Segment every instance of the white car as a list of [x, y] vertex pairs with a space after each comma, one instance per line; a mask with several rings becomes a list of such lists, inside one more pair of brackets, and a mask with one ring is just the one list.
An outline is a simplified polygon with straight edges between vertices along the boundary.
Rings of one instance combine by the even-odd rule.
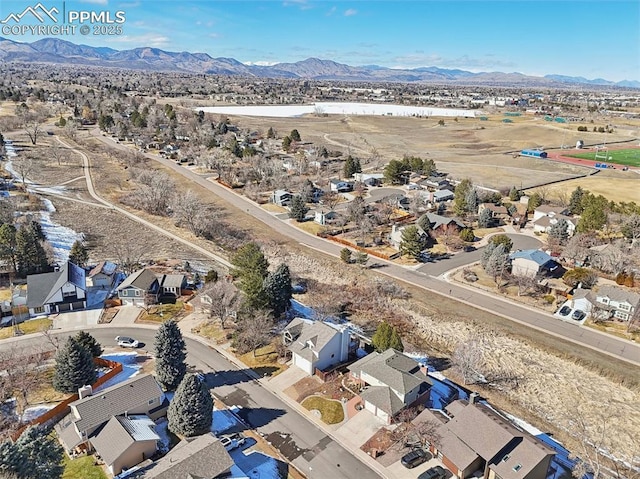
[[130, 337], [120, 336], [116, 336], [115, 341], [117, 342], [118, 346], [123, 347], [136, 348], [139, 346], [139, 342], [136, 340]]
[[234, 433], [232, 434], [226, 434], [220, 437], [220, 441], [224, 447], [228, 450], [232, 450], [245, 444], [246, 440], [245, 436], [240, 433]]

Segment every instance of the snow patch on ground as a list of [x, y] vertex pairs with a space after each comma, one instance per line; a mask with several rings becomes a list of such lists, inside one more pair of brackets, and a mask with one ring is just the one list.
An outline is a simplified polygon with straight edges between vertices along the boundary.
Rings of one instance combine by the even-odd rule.
[[49, 199], [42, 199], [47, 211], [40, 212], [40, 223], [47, 240], [53, 248], [55, 260], [62, 263], [68, 260], [70, 250], [73, 244], [77, 240], [83, 241], [83, 235], [78, 233], [71, 229], [60, 225], [51, 220], [51, 213], [56, 211], [52, 203]]
[[159, 435], [161, 439], [158, 443], [158, 448], [161, 453], [168, 453], [171, 440], [168, 429], [168, 422], [166, 418], [161, 418], [156, 421], [155, 431]]
[[214, 406], [211, 430], [214, 434], [218, 435], [233, 428], [237, 425], [241, 424], [238, 418], [234, 413], [240, 408], [236, 406], [234, 406], [228, 409], [219, 409]]
[[26, 409], [25, 410], [22, 416], [22, 422], [29, 422], [35, 419], [44, 414], [55, 407], [58, 404], [40, 404], [42, 405], [33, 406]]
[[526, 431], [534, 436], [538, 436], [544, 433], [538, 429], [534, 426], [519, 418], [503, 411], [499, 412], [508, 418], [508, 419], [519, 427]]
[[105, 354], [101, 356], [104, 359], [121, 363], [123, 366], [123, 370], [118, 374], [95, 389], [94, 392], [108, 388], [133, 377], [140, 373], [141, 366], [137, 362], [137, 353], [133, 352], [125, 352], [121, 353], [117, 353]]
[[276, 459], [266, 455], [258, 451], [254, 451], [244, 454], [242, 450], [237, 449], [229, 453], [236, 464], [232, 469], [232, 477], [241, 477], [246, 476], [252, 479], [277, 479], [280, 477]]

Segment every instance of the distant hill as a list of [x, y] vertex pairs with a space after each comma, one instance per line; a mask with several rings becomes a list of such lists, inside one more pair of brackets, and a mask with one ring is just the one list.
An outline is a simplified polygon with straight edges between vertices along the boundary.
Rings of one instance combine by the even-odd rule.
[[584, 78], [553, 74], [542, 77], [529, 76], [520, 73], [488, 72], [475, 73], [457, 69], [442, 69], [434, 66], [411, 69], [394, 69], [376, 65], [352, 66], [329, 60], [311, 58], [293, 63], [281, 63], [270, 66], [246, 65], [232, 58], [214, 58], [205, 53], [169, 52], [157, 48], [145, 47], [119, 51], [106, 47], [92, 47], [54, 38], [46, 38], [29, 43], [21, 43], [0, 37], [0, 62], [40, 62], [64, 64], [85, 65], [159, 71], [167, 71], [280, 78], [295, 78], [321, 80], [388, 82], [420, 82], [515, 86], [554, 86], [572, 84], [585, 84], [597, 86], [612, 86], [640, 88], [640, 81], [630, 80], [615, 83], [602, 79], [589, 80]]

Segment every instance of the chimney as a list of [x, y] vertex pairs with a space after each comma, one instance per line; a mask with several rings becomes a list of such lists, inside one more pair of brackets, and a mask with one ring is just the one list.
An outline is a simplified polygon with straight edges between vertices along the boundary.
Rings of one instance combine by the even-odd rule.
[[92, 390], [92, 386], [90, 385], [86, 385], [78, 389], [78, 393], [79, 399], [82, 399], [91, 396], [93, 391]]
[[475, 404], [477, 403], [479, 398], [479, 394], [476, 392], [472, 392], [469, 396], [469, 404]]

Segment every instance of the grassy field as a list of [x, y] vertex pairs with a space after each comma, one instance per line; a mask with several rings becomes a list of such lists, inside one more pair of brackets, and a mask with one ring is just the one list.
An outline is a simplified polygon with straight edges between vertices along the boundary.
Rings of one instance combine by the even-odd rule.
[[183, 304], [180, 300], [173, 304], [161, 304], [150, 307], [148, 311], [143, 311], [139, 318], [139, 321], [149, 321], [162, 323], [174, 318], [182, 312]]
[[344, 420], [344, 412], [342, 404], [338, 401], [326, 399], [318, 396], [312, 396], [307, 398], [302, 402], [302, 406], [309, 410], [317, 410], [320, 412], [322, 421], [328, 424], [338, 424]]
[[[25, 334], [30, 334], [44, 331], [50, 328], [52, 323], [50, 319], [44, 318], [46, 319], [40, 319], [28, 320], [18, 325], [19, 329]], [[4, 339], [9, 338], [14, 336], [14, 331], [13, 327], [7, 327], [0, 329], [0, 339]]]
[[71, 460], [65, 454], [64, 462], [65, 468], [63, 474], [62, 479], [107, 479], [107, 476], [100, 466], [94, 466], [94, 456], [87, 456], [80, 458]]
[[[630, 166], [640, 167], [640, 149], [621, 149], [619, 150], [608, 150], [606, 154], [608, 158], [606, 161], [613, 163]], [[576, 158], [598, 161], [605, 161], [601, 158], [595, 159], [596, 153], [595, 151], [591, 151], [583, 153], [568, 155], [565, 156]], [[599, 154], [604, 156], [604, 151]]]

